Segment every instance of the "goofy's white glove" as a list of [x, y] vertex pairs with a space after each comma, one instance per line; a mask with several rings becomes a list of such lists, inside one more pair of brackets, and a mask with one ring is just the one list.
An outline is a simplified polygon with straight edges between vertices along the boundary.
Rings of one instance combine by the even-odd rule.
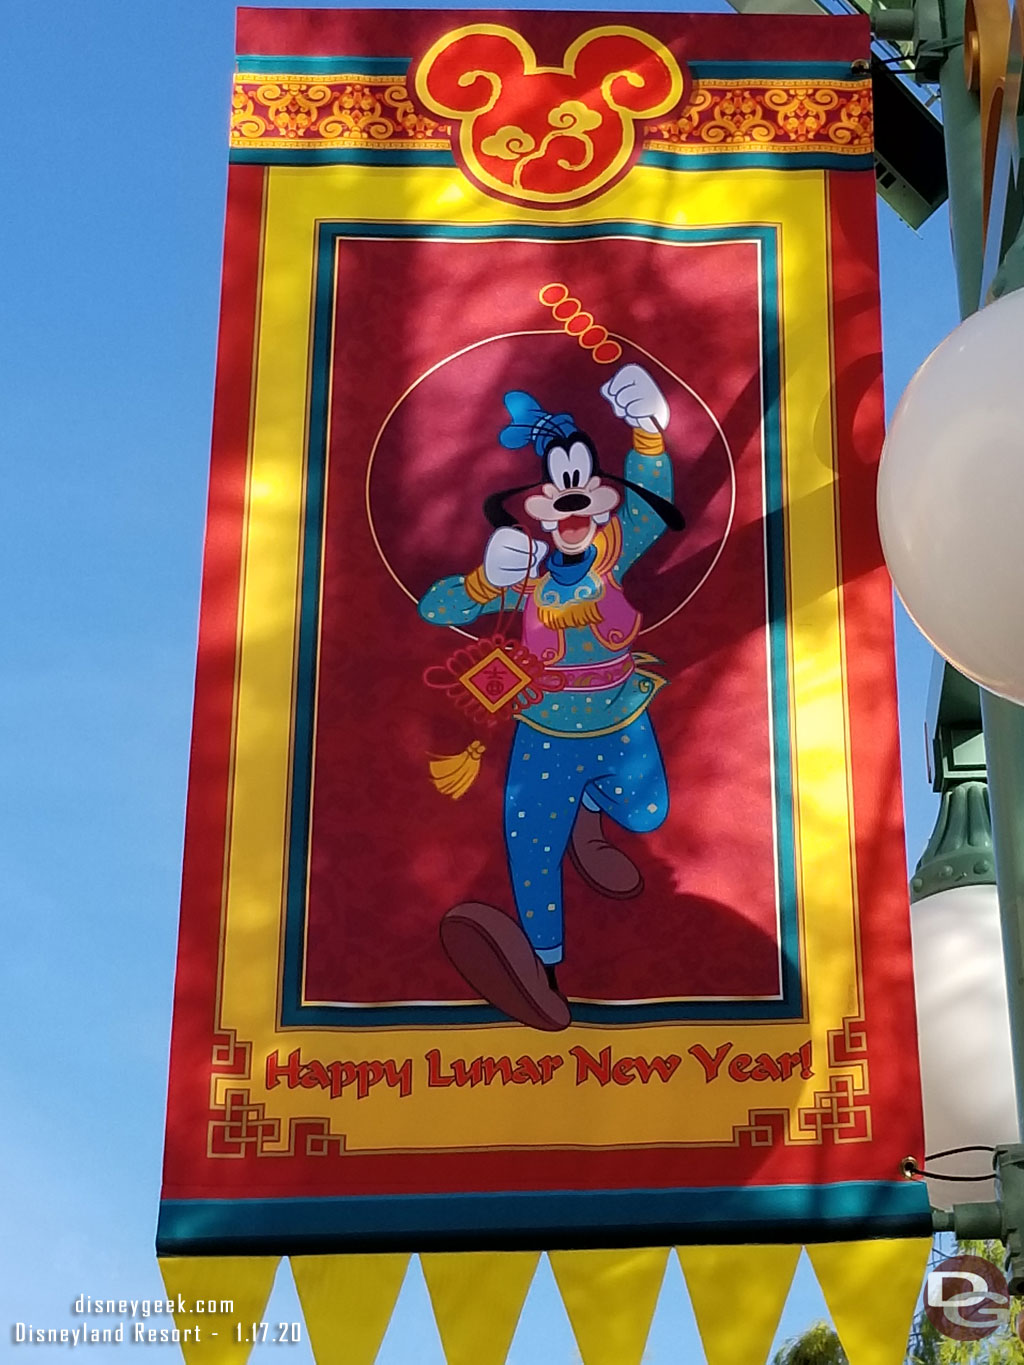
[[651, 375], [639, 365], [630, 363], [620, 368], [613, 377], [602, 386], [600, 392], [611, 404], [616, 414], [634, 427], [638, 427], [652, 434], [665, 429], [670, 421], [670, 410], [667, 401]]
[[493, 588], [502, 589], [521, 583], [525, 578], [534, 576], [549, 547], [543, 542], [534, 540], [524, 531], [517, 527], [501, 527], [494, 531], [486, 546], [483, 559], [483, 576]]

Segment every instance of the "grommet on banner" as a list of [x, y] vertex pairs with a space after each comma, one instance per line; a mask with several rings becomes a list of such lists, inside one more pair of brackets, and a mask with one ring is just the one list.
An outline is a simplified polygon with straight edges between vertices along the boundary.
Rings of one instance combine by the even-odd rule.
[[[901, 1172], [909, 1179], [931, 1178], [946, 1181], [965, 1183], [976, 1182], [989, 1182], [992, 1178], [991, 1173], [968, 1175], [961, 1175], [931, 1170], [919, 1164], [914, 1156], [906, 1156], [900, 1163]], [[993, 1156], [993, 1167], [996, 1148], [985, 1144], [970, 1144], [926, 1155], [924, 1159], [926, 1163], [970, 1152], [990, 1152]]]

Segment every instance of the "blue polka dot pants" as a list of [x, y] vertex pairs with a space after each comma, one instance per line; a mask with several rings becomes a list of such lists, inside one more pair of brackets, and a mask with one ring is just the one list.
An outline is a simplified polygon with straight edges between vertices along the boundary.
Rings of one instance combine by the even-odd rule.
[[552, 964], [562, 961], [563, 949], [562, 862], [581, 803], [601, 811], [626, 829], [645, 833], [660, 827], [668, 812], [668, 792], [662, 756], [646, 712], [624, 728], [602, 736], [557, 738], [519, 722], [508, 766], [505, 791], [505, 837], [511, 879], [520, 922], [542, 962]]

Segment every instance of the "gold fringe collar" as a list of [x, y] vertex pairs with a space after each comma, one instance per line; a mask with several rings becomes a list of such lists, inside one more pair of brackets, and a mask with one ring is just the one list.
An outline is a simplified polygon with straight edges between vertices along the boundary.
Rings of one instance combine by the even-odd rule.
[[572, 601], [558, 606], [536, 605], [539, 622], [545, 629], [566, 630], [576, 627], [598, 625], [604, 620], [596, 601], [592, 600]]

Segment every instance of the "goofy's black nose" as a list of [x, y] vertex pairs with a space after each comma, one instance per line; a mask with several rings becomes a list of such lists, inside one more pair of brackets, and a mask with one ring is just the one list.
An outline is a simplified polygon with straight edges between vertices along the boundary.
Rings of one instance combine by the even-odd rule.
[[577, 493], [570, 493], [557, 498], [553, 504], [554, 510], [562, 512], [579, 512], [589, 507], [591, 501], [589, 496]]

